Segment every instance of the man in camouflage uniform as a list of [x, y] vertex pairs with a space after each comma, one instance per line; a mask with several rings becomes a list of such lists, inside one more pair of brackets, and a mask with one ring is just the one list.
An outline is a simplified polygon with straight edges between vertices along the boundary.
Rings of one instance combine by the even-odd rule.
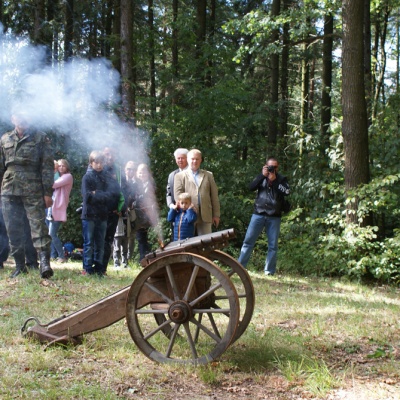
[[52, 147], [48, 138], [45, 134], [29, 127], [26, 117], [22, 114], [13, 114], [12, 119], [15, 129], [4, 134], [0, 140], [0, 173], [2, 210], [7, 231], [9, 237], [11, 254], [15, 258], [16, 268], [11, 277], [13, 278], [28, 271], [25, 264], [24, 215], [28, 217], [33, 243], [39, 255], [40, 265], [40, 273], [42, 278], [50, 278], [53, 274], [50, 264], [50, 250], [51, 238], [48, 233], [48, 229], [45, 223], [45, 208], [52, 206], [52, 187], [54, 179], [54, 161]]

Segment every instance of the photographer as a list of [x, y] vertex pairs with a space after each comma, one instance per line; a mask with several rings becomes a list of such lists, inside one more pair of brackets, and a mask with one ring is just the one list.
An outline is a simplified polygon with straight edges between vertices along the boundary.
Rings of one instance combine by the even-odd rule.
[[290, 192], [287, 178], [278, 173], [279, 164], [275, 158], [269, 157], [262, 169], [262, 172], [249, 184], [249, 189], [253, 191], [257, 190], [257, 196], [255, 200], [253, 213], [247, 230], [238, 261], [245, 267], [249, 260], [256, 241], [261, 233], [265, 229], [268, 242], [268, 248], [266, 261], [264, 271], [266, 275], [274, 275], [276, 270], [279, 232], [284, 203], [284, 196], [288, 196]]

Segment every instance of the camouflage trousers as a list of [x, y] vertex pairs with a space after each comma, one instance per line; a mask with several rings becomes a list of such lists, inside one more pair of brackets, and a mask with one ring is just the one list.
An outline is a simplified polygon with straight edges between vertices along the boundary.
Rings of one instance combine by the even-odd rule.
[[31, 234], [34, 247], [38, 252], [43, 251], [50, 252], [51, 238], [48, 232], [48, 228], [45, 222], [45, 206], [43, 197], [33, 196], [6, 196], [2, 195], [2, 210], [10, 244], [10, 255], [13, 256], [16, 262], [25, 262], [25, 225], [24, 221], [27, 216], [31, 230]]

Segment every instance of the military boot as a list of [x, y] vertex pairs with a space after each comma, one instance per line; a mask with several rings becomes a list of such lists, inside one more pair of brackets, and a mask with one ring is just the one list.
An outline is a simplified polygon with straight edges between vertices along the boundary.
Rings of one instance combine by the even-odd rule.
[[42, 278], [47, 279], [53, 276], [53, 271], [50, 265], [50, 253], [46, 251], [41, 251], [39, 252], [40, 266], [40, 274]]
[[28, 271], [25, 265], [25, 263], [16, 263], [16, 267], [14, 271], [10, 276], [10, 278], [14, 278], [21, 274], [21, 273], [26, 274], [28, 273]]

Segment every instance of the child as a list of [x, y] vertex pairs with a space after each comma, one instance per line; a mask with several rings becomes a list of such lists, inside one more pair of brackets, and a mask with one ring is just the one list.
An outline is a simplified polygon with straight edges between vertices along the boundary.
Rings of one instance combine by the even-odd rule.
[[172, 206], [172, 204], [167, 217], [168, 222], [174, 222], [174, 232], [173, 241], [183, 240], [194, 236], [195, 222], [197, 219], [197, 213], [192, 202], [191, 197], [189, 193], [181, 193], [178, 197], [178, 201], [176, 205]]
[[82, 208], [82, 227], [84, 243], [83, 256], [83, 275], [88, 275], [96, 274], [100, 276], [104, 276], [106, 268], [103, 264], [104, 246], [105, 237], [109, 212], [116, 209], [120, 196], [120, 189], [117, 181], [103, 170], [105, 160], [103, 154], [99, 151], [91, 151], [89, 158], [89, 166], [86, 173], [82, 179], [82, 195], [83, 199]]
[[114, 238], [113, 247], [113, 253], [114, 267], [116, 268], [120, 267], [120, 259], [122, 259], [122, 264], [125, 269], [128, 265], [127, 250], [128, 252], [128, 242], [130, 238], [131, 234], [131, 226], [128, 213], [124, 212], [119, 218]]

